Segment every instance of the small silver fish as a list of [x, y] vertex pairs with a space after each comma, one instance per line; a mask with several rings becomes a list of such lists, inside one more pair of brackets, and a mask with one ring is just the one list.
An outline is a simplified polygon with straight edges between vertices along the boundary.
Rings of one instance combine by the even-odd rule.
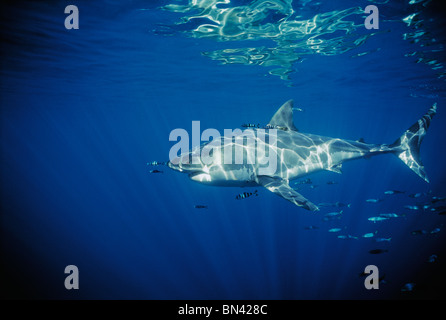
[[379, 222], [381, 222], [389, 219], [390, 218], [382, 217], [372, 217], [368, 218], [368, 220], [374, 222], [374, 223]]
[[377, 203], [383, 201], [380, 199], [367, 199], [366, 202], [373, 203]]
[[357, 237], [350, 235], [338, 235], [337, 237], [340, 239], [358, 239]]
[[433, 229], [431, 232], [430, 230], [430, 234], [435, 234], [440, 232], [442, 230], [440, 228], [437, 228]]
[[401, 289], [402, 292], [410, 292], [414, 290], [416, 285], [415, 283], [408, 283], [404, 285]]
[[165, 162], [153, 161], [149, 162], [147, 162], [148, 167], [149, 166], [152, 166], [165, 165]]
[[338, 232], [342, 230], [341, 228], [332, 228], [328, 230], [328, 232], [332, 232], [333, 233]]
[[343, 210], [342, 210], [338, 212], [332, 212], [325, 214], [323, 219], [326, 221], [329, 220], [337, 218], [340, 219], [343, 213]]
[[246, 128], [259, 128], [260, 126], [260, 124], [254, 125], [256, 124], [248, 123], [244, 123], [246, 124], [242, 124], [241, 127]]
[[367, 233], [363, 235], [362, 236], [362, 237], [367, 238], [369, 238], [374, 237], [375, 233]]
[[383, 213], [379, 215], [382, 217], [389, 218], [396, 218], [401, 216], [395, 213]]
[[391, 238], [377, 238], [376, 237], [375, 242], [391, 242]]
[[445, 201], [446, 199], [446, 197], [439, 197], [433, 196], [431, 200], [432, 203], [440, 202], [441, 201]]
[[321, 207], [346, 207], [350, 208], [351, 206], [350, 202], [349, 204], [342, 203], [340, 202], [336, 202], [334, 203], [319, 203], [318, 206]]
[[410, 194], [409, 197], [413, 198], [417, 198], [422, 196], [424, 194], [422, 193], [417, 193], [413, 194]]
[[440, 206], [436, 207], [431, 207], [430, 210], [431, 211], [433, 212], [442, 211], [446, 210], [446, 206]]
[[267, 125], [262, 128], [265, 129], [276, 129], [284, 131], [287, 131], [288, 129], [287, 127], [275, 125], [267, 124]]
[[311, 179], [307, 178], [308, 179], [301, 180], [294, 182], [295, 185], [308, 184], [312, 184], [312, 183]]
[[420, 210], [420, 207], [416, 205], [407, 205], [403, 207], [410, 210]]
[[434, 254], [432, 255], [428, 258], [427, 262], [432, 263], [437, 261], [438, 256]]
[[405, 193], [404, 191], [394, 190], [387, 190], [389, 191], [385, 191], [384, 194], [388, 195], [399, 194]]

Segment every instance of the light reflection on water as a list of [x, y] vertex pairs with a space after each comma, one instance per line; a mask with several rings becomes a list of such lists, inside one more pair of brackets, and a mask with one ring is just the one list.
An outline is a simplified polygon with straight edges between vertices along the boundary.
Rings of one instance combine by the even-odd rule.
[[[369, 15], [364, 13], [364, 8], [358, 6], [337, 10], [325, 11], [312, 10], [309, 18], [302, 15], [308, 13], [305, 9], [311, 6], [320, 9], [320, 3], [316, 1], [268, 0], [244, 1], [237, 5], [238, 1], [224, 0], [188, 0], [165, 5], [160, 9], [172, 12], [184, 14], [175, 24], [160, 26], [154, 32], [160, 35], [171, 35], [178, 31], [194, 38], [210, 38], [220, 42], [236, 43], [250, 41], [249, 45], [235, 48], [227, 48], [202, 52], [203, 55], [222, 64], [232, 64], [255, 65], [270, 67], [269, 74], [276, 75], [285, 80], [290, 81], [290, 74], [296, 71], [296, 63], [301, 63], [307, 55], [339, 55], [361, 46], [372, 36], [389, 31], [384, 29], [368, 30], [364, 27], [364, 20]], [[426, 57], [423, 47], [435, 45], [436, 40], [423, 29], [423, 21], [420, 14], [429, 1], [420, 0], [409, 2], [412, 13], [403, 17], [390, 18], [383, 14], [381, 18], [399, 24], [405, 23], [409, 29], [400, 37], [419, 45], [422, 49], [411, 53], [418, 57], [418, 63], [425, 63], [438, 72], [439, 79], [445, 76], [442, 62]], [[270, 40], [270, 45], [253, 46], [252, 41]], [[355, 56], [360, 56], [378, 51], [380, 47], [373, 50], [367, 50]], [[389, 1], [374, 1], [368, 0], [368, 4], [381, 5]], [[440, 44], [435, 53], [445, 50]]]

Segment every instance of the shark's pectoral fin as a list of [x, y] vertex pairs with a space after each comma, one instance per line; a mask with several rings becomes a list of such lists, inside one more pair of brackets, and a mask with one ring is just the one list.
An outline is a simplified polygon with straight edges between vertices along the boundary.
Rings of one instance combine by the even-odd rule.
[[334, 165], [327, 169], [329, 171], [334, 172], [340, 174], [342, 174], [342, 164], [337, 164], [339, 165]]
[[318, 211], [319, 209], [318, 207], [289, 186], [288, 181], [279, 178], [275, 178], [267, 176], [257, 176], [257, 183], [263, 186], [270, 191], [278, 195], [300, 207], [313, 211]]

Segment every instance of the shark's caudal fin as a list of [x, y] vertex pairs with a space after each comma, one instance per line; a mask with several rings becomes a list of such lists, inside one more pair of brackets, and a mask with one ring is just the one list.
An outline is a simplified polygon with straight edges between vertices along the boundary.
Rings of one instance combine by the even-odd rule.
[[405, 131], [403, 135], [394, 142], [390, 147], [395, 149], [394, 153], [413, 171], [427, 182], [430, 182], [427, 176], [423, 165], [420, 158], [420, 146], [423, 139], [426, 134], [428, 128], [433, 117], [436, 113], [437, 109], [436, 103], [434, 103], [427, 113], [407, 130]]

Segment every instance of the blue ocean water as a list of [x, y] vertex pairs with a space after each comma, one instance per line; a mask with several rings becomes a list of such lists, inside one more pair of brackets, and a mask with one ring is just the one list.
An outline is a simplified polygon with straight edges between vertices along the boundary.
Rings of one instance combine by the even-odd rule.
[[[383, 299], [444, 298], [445, 234], [444, 200], [432, 203], [433, 197], [445, 197], [446, 158], [445, 29], [440, 1], [350, 1], [261, 1], [73, 1], [7, 1], [1, 3], [1, 177], [2, 295], [7, 298], [80, 299]], [[200, 121], [201, 130], [235, 128], [244, 123], [266, 124], [282, 103], [290, 99], [302, 110], [294, 113], [296, 127], [302, 132], [374, 143], [392, 143], [436, 102], [439, 109], [421, 146], [421, 156], [431, 183], [424, 182], [396, 157], [387, 155], [345, 163], [342, 175], [325, 171], [308, 176], [313, 184], [293, 185], [313, 203], [348, 203], [340, 219], [325, 221], [323, 216], [340, 208], [323, 208], [319, 213], [310, 213], [261, 188], [226, 188], [205, 186], [189, 180], [187, 176], [164, 167], [147, 166], [148, 161], [167, 161], [174, 142], [168, 140], [170, 132], [179, 127], [191, 132], [192, 121]], [[383, 279], [377, 291], [364, 288], [364, 267], [376, 264]], [[363, 8], [371, 4], [379, 8], [379, 29], [365, 29]], [[79, 290], [65, 290], [65, 266], [76, 265], [79, 270]], [[79, 29], [66, 30], [64, 8], [71, 4], [79, 8]], [[374, 224], [368, 218], [384, 213], [396, 213], [402, 216]], [[258, 190], [259, 196], [236, 200], [236, 194]], [[407, 283], [416, 283], [413, 291], [401, 291]], [[406, 209], [407, 205], [430, 206], [419, 210]], [[385, 195], [386, 190], [401, 190], [403, 194]], [[337, 235], [350, 235], [357, 238], [341, 239]], [[373, 249], [383, 249], [381, 254], [370, 254]], [[376, 238], [392, 238], [388, 241], [375, 242]], [[435, 262], [427, 262], [432, 255], [438, 256]], [[194, 205], [206, 205], [207, 209], [196, 209]], [[376, 204], [366, 199], [383, 199]], [[333, 228], [342, 229], [337, 233], [327, 231]], [[417, 199], [408, 195], [422, 193]], [[155, 168], [163, 173], [150, 173]]]

